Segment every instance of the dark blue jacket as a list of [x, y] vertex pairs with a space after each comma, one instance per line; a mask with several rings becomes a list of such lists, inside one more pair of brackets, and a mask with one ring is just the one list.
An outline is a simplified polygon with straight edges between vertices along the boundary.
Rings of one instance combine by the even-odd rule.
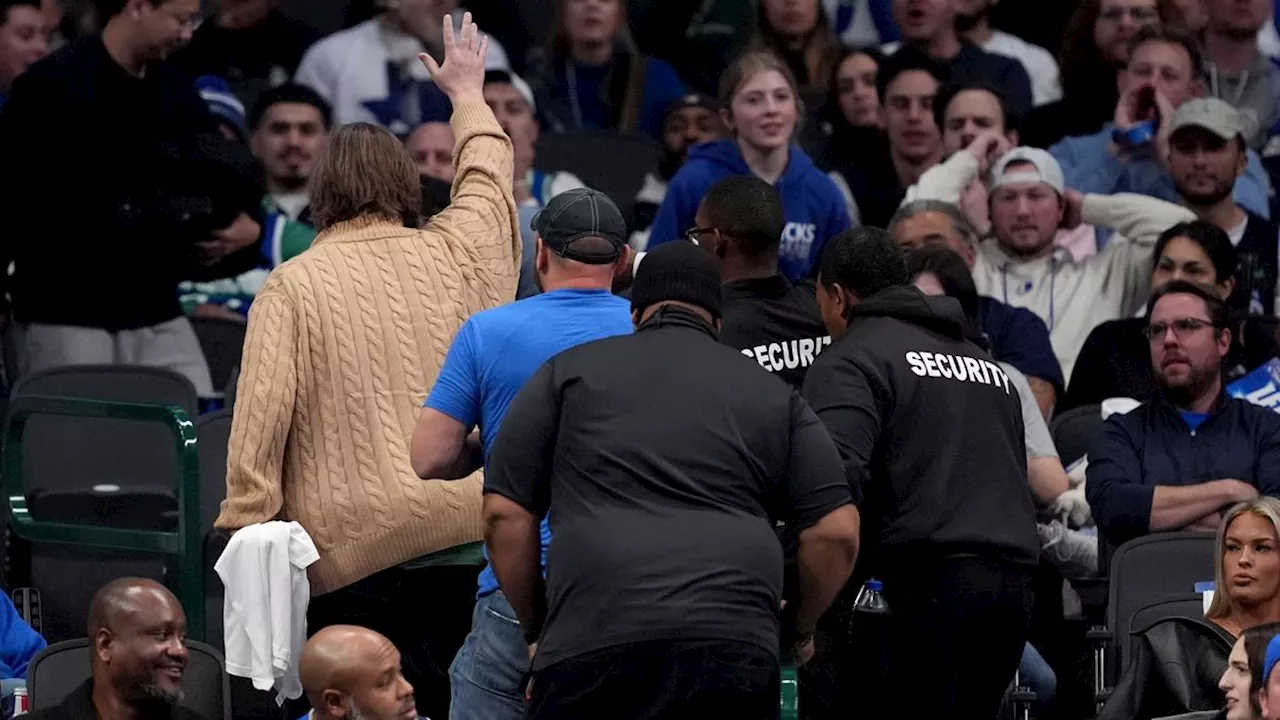
[[[790, 149], [789, 162], [783, 174], [774, 185], [782, 200], [786, 224], [779, 248], [779, 271], [794, 281], [809, 278], [814, 274], [822, 248], [829, 239], [852, 226], [847, 202], [830, 178], [817, 168], [804, 152], [794, 145]], [[690, 152], [688, 161], [673, 178], [652, 225], [648, 248], [653, 248], [665, 242], [683, 238], [685, 232], [693, 226], [697, 209], [708, 189], [716, 182], [727, 177], [752, 174], [733, 138], [695, 146]]]
[[1086, 493], [1097, 526], [1113, 544], [1148, 534], [1155, 486], [1190, 486], [1218, 479], [1233, 478], [1254, 485], [1264, 495], [1280, 497], [1280, 414], [1238, 399], [1227, 398], [1197, 430], [1192, 431], [1174, 406], [1159, 397], [1124, 415], [1113, 415], [1104, 423], [1090, 449]]

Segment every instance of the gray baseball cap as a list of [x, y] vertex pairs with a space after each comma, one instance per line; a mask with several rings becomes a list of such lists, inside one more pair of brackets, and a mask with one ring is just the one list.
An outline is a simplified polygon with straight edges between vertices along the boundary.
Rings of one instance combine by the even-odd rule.
[[[532, 228], [542, 239], [544, 245], [559, 256], [587, 264], [605, 264], [617, 262], [626, 244], [627, 225], [620, 211], [610, 198], [603, 193], [589, 188], [577, 188], [554, 196], [532, 220]], [[588, 252], [574, 247], [576, 241], [587, 237], [597, 237], [608, 241], [612, 249], [608, 253]]]
[[1199, 127], [1211, 132], [1224, 140], [1228, 140], [1252, 134], [1251, 119], [1235, 107], [1217, 98], [1195, 98], [1184, 103], [1174, 112], [1170, 127], [1171, 133], [1187, 127]]

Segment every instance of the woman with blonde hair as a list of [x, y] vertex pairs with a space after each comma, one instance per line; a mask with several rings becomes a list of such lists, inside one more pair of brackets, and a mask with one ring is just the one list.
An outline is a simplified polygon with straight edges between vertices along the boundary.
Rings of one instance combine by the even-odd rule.
[[1223, 700], [1219, 684], [1236, 640], [1248, 628], [1280, 621], [1280, 499], [1259, 497], [1233, 506], [1225, 512], [1216, 534], [1215, 591], [1204, 619], [1179, 617], [1163, 619], [1136, 633], [1126, 671], [1097, 718], [1101, 720], [1160, 717], [1222, 708]]
[[409, 441], [421, 408], [457, 330], [471, 314], [513, 300], [521, 246], [512, 188], [513, 150], [482, 95], [486, 46], [467, 13], [456, 42], [451, 19], [443, 21], [446, 50], [443, 66], [422, 55], [435, 84], [452, 99], [456, 168], [450, 205], [422, 226], [420, 176], [404, 148], [390, 132], [370, 124], [354, 123], [335, 131], [312, 179], [312, 214], [320, 232], [309, 249], [273, 270], [250, 310], [228, 451], [227, 494], [216, 526], [233, 530], [273, 520], [298, 521], [314, 543], [320, 558], [308, 568], [312, 596], [307, 619], [311, 632], [334, 623], [359, 624], [382, 633], [405, 653], [404, 673], [415, 689], [420, 715], [448, 716], [448, 666], [468, 630], [477, 568], [440, 565], [422, 557], [482, 539], [480, 476], [449, 483], [420, 481], [410, 463]]
[[673, 178], [652, 226], [649, 248], [677, 239], [695, 239], [711, 229], [695, 227], [695, 217], [700, 201], [712, 184], [728, 176], [754, 175], [774, 186], [782, 199], [786, 223], [779, 247], [758, 249], [761, 254], [778, 254], [778, 270], [792, 280], [807, 279], [816, 271], [818, 257], [827, 240], [851, 226], [848, 203], [835, 184], [793, 142], [803, 111], [795, 79], [783, 61], [769, 52], [747, 52], [720, 77], [721, 116], [731, 133], [729, 138], [691, 148], [688, 160]]

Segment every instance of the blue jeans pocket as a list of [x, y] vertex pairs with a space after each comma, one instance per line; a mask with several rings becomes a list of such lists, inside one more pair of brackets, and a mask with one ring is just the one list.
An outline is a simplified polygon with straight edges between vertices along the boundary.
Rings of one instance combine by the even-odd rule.
[[521, 684], [529, 665], [528, 651], [515, 613], [500, 592], [478, 599], [474, 614], [472, 629], [451, 668], [452, 696], [451, 718], [481, 718], [487, 720], [523, 719], [524, 705]]

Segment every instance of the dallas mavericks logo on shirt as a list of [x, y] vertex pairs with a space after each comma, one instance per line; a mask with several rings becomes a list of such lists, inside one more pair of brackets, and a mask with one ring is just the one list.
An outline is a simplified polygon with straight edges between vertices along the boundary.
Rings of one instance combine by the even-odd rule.
[[810, 257], [811, 249], [816, 236], [816, 225], [811, 223], [788, 222], [785, 227], [781, 239], [779, 251], [780, 258], [802, 261], [807, 261]]
[[991, 385], [1010, 393], [1010, 382], [1008, 376], [996, 365], [989, 361], [963, 356], [940, 353], [910, 351], [905, 354], [905, 358], [913, 373], [920, 377], [930, 377]]
[[761, 367], [770, 372], [778, 372], [783, 370], [810, 366], [823, 348], [831, 343], [830, 335], [820, 337], [795, 339], [787, 341], [763, 344], [741, 350], [742, 354], [757, 361]]

